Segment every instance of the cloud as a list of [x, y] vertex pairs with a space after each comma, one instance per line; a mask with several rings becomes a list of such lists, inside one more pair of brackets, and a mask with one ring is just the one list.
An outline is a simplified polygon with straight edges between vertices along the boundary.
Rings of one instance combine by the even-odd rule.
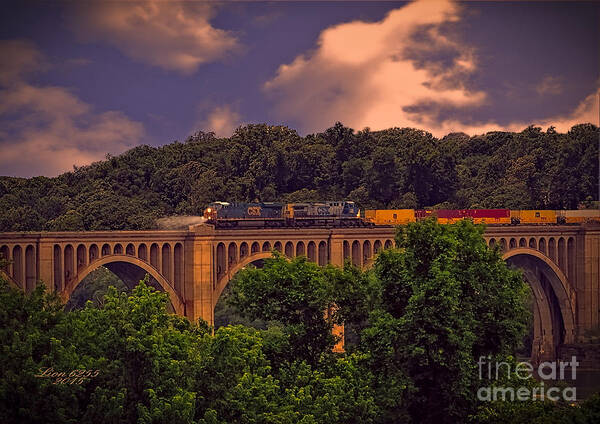
[[[390, 12], [379, 22], [354, 21], [330, 27], [322, 31], [314, 49], [299, 55], [290, 63], [281, 65], [273, 78], [266, 82], [263, 88], [274, 104], [274, 111], [281, 119], [297, 121], [303, 131], [309, 132], [320, 131], [338, 121], [358, 129], [366, 127], [376, 130], [394, 127], [413, 127], [425, 129], [437, 136], [460, 131], [472, 134], [495, 130], [521, 130], [532, 123], [518, 122], [502, 125], [492, 122], [477, 122], [472, 119], [473, 111], [492, 102], [485, 91], [472, 89], [468, 83], [479, 71], [475, 51], [471, 47], [453, 38], [447, 30], [461, 20], [461, 8], [450, 0], [439, 1], [419, 0]], [[540, 120], [539, 125], [549, 124], [560, 128], [596, 116], [592, 122], [598, 121], [589, 97], [572, 114]], [[547, 93], [555, 93], [561, 89], [560, 80], [548, 76], [540, 82], [539, 89]]]
[[425, 105], [475, 106], [487, 100], [484, 92], [469, 91], [462, 81], [477, 68], [471, 49], [451, 40], [442, 34], [441, 26], [459, 20], [459, 8], [449, 1], [418, 1], [392, 11], [381, 21], [371, 23], [356, 21], [331, 27], [320, 33], [316, 50], [299, 56], [290, 64], [281, 65], [275, 77], [265, 84], [264, 89], [276, 101], [276, 108], [284, 118], [299, 118], [305, 130], [312, 131], [325, 128], [338, 120], [357, 128], [369, 127], [377, 129], [399, 126], [420, 126], [433, 124], [421, 112], [413, 108]]
[[224, 105], [215, 107], [207, 113], [205, 119], [200, 122], [197, 129], [206, 132], [212, 131], [219, 137], [227, 137], [231, 136], [236, 128], [242, 125], [241, 115], [236, 111], [234, 106], [230, 105]]
[[20, 81], [24, 76], [37, 70], [42, 70], [47, 67], [42, 54], [38, 51], [32, 43], [26, 40], [2, 40], [0, 45], [2, 56], [2, 60], [0, 63], [0, 85], [7, 85], [16, 81]]
[[138, 61], [160, 67], [167, 70], [173, 70], [185, 73], [192, 73], [202, 64], [219, 60], [238, 48], [238, 42], [234, 35], [229, 32], [213, 27], [210, 22], [215, 13], [215, 5], [205, 2], [177, 2], [152, 0], [143, 2], [135, 1], [92, 1], [79, 4], [75, 6], [72, 22], [73, 29], [86, 41], [104, 41], [111, 44], [126, 55]]
[[540, 95], [557, 95], [563, 93], [563, 87], [561, 79], [558, 77], [547, 75], [537, 84], [535, 88], [536, 92]]
[[72, 169], [73, 165], [81, 166], [102, 159], [108, 151], [113, 154], [120, 153], [138, 143], [144, 133], [143, 125], [131, 120], [119, 111], [95, 113], [92, 106], [82, 101], [68, 90], [62, 87], [50, 86], [35, 86], [27, 82], [26, 73], [43, 61], [43, 56], [31, 44], [11, 41], [0, 41], [0, 55], [5, 59], [0, 66], [0, 156], [0, 175], [23, 176], [27, 177], [41, 175], [53, 176]]

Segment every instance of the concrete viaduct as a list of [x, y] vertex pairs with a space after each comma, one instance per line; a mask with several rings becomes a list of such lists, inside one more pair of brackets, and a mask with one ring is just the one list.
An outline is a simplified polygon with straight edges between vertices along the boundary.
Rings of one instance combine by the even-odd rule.
[[[289, 257], [303, 255], [320, 265], [329, 263], [340, 266], [349, 258], [357, 266], [368, 266], [378, 251], [393, 246], [395, 228], [385, 227], [341, 229], [307, 228], [219, 230], [207, 225], [196, 225], [186, 230], [164, 231], [125, 231], [0, 233], [0, 255], [11, 262], [1, 272], [13, 285], [29, 292], [41, 281], [66, 300], [89, 273], [100, 266], [106, 266], [132, 288], [146, 273], [151, 275], [153, 285], [169, 294], [173, 311], [194, 320], [202, 318], [212, 325], [214, 319], [214, 308], [226, 285], [238, 271], [253, 262], [269, 257], [272, 250], [277, 250]], [[552, 225], [488, 226], [484, 235], [488, 245], [499, 245], [506, 263], [522, 269], [534, 295], [534, 339], [532, 343], [532, 357], [538, 360], [556, 358], [558, 347], [585, 341], [585, 331], [600, 327], [600, 225]]]

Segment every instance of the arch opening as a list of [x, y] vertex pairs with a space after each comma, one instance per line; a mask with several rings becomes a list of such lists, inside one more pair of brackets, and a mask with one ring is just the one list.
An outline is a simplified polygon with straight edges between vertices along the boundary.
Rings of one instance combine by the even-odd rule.
[[289, 258], [293, 258], [294, 256], [294, 247], [292, 242], [288, 241], [289, 242], [286, 242], [284, 250], [285, 256], [287, 256]]
[[571, 297], [571, 292], [565, 275], [558, 267], [537, 250], [526, 248], [519, 248], [505, 255], [504, 258], [508, 265], [522, 269], [524, 277], [532, 289], [533, 298], [533, 333], [531, 343], [531, 361], [536, 362], [555, 359], [560, 345], [566, 343], [572, 343], [574, 339], [574, 324], [575, 320]]
[[147, 256], [147, 248], [146, 244], [142, 243], [138, 246], [138, 257], [142, 260], [147, 261], [148, 257]]
[[329, 261], [328, 258], [328, 250], [327, 243], [324, 241], [320, 241], [318, 247], [318, 264], [319, 266], [323, 266], [327, 265]]
[[92, 244], [89, 249], [89, 264], [97, 259], [98, 259], [99, 255], [98, 251], [98, 247], [96, 244]]
[[[82, 282], [87, 282], [86, 278], [96, 270], [102, 267], [106, 268], [122, 281], [124, 285], [128, 290], [132, 290], [147, 274], [150, 276], [148, 284], [156, 289], [168, 293], [170, 302], [167, 306], [169, 312], [184, 315], [184, 308], [182, 299], [164, 277], [157, 270], [147, 263], [135, 257], [119, 255], [110, 255], [95, 262], [86, 267], [82, 272], [78, 274], [76, 279], [67, 285], [63, 295], [66, 299], [70, 299], [73, 294], [80, 287]], [[95, 281], [92, 277], [91, 282]]]
[[28, 245], [25, 250], [25, 265], [26, 291], [29, 293], [33, 291], [36, 285], [37, 276], [36, 275], [36, 248], [32, 245]]
[[361, 260], [360, 244], [358, 240], [354, 240], [352, 243], [352, 264], [355, 266], [359, 267], [362, 265]]
[[214, 328], [217, 329], [224, 326], [241, 324], [260, 329], [267, 329], [267, 322], [262, 320], [249, 320], [241, 315], [232, 307], [226, 302], [230, 295], [232, 287], [231, 283], [234, 279], [235, 275], [241, 270], [249, 266], [253, 266], [261, 269], [264, 265], [264, 259], [271, 257], [272, 252], [258, 252], [257, 254], [247, 257], [240, 261], [232, 271], [219, 282], [215, 292], [215, 303], [213, 307], [213, 316]]
[[308, 244], [307, 251], [307, 256], [309, 261], [313, 262], [317, 262], [317, 252], [316, 245], [314, 241], [310, 241]]
[[299, 241], [296, 246], [296, 256], [305, 256], [306, 254], [305, 246], [304, 242], [300, 241]]
[[369, 240], [365, 240], [363, 244], [363, 264], [367, 264], [367, 263], [372, 257], [372, 255], [371, 244]]
[[54, 283], [54, 290], [58, 292], [62, 291], [64, 287], [63, 279], [62, 262], [62, 251], [60, 246], [57, 243], [53, 248], [53, 261]]

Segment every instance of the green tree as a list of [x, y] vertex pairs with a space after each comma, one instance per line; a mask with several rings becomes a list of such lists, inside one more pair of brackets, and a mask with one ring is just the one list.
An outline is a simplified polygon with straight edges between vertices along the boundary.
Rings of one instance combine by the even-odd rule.
[[508, 269], [497, 250], [488, 249], [482, 236], [483, 228], [466, 221], [453, 225], [442, 225], [430, 220], [402, 227], [397, 234], [398, 249], [384, 252], [378, 256], [375, 266], [375, 274], [380, 282], [381, 309], [372, 313], [370, 325], [363, 331], [363, 349], [376, 357], [375, 365], [387, 364], [382, 370], [401, 381], [402, 372], [408, 377], [414, 390], [409, 390], [407, 401], [411, 417], [418, 422], [453, 422], [464, 419], [475, 408], [476, 362], [481, 355], [509, 355], [517, 348], [526, 329], [529, 315], [526, 301], [529, 292], [519, 273]]

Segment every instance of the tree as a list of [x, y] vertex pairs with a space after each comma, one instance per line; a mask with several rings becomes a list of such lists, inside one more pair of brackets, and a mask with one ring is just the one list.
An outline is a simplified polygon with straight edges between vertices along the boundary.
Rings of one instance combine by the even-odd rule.
[[319, 266], [308, 261], [306, 257], [299, 257], [289, 261], [275, 251], [274, 256], [265, 260], [264, 267], [260, 269], [249, 267], [239, 272], [232, 282], [232, 292], [229, 302], [248, 318], [282, 323], [284, 333], [290, 338], [290, 348], [289, 357], [305, 361], [310, 364], [315, 364], [322, 353], [330, 351], [333, 347], [335, 340], [331, 333], [333, 325], [332, 319], [326, 319], [325, 312], [333, 306], [333, 299], [331, 285], [324, 272]]
[[475, 365], [480, 355], [509, 355], [517, 348], [526, 329], [529, 314], [526, 304], [528, 292], [520, 274], [507, 268], [497, 250], [489, 249], [482, 238], [483, 228], [466, 221], [451, 225], [440, 225], [432, 219], [400, 228], [396, 238], [398, 249], [384, 252], [377, 257], [374, 272], [380, 283], [381, 308], [371, 314], [369, 326], [363, 331], [362, 349], [377, 358], [373, 362], [375, 374], [383, 372], [401, 382], [403, 374], [408, 378], [407, 407], [415, 422], [453, 422], [464, 419], [475, 408], [476, 372]]

